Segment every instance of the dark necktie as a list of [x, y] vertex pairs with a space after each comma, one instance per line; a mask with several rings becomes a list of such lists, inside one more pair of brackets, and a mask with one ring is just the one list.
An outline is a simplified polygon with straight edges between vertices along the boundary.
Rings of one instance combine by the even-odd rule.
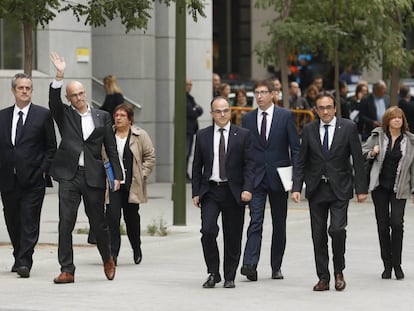
[[19, 116], [16, 128], [15, 139], [15, 145], [17, 144], [22, 134], [23, 130], [23, 113], [24, 112], [20, 111], [18, 112]]
[[260, 135], [265, 143], [267, 141], [266, 138], [267, 122], [267, 112], [262, 112], [262, 117], [263, 115], [262, 119]]
[[226, 178], [225, 158], [225, 152], [226, 154], [225, 147], [225, 141], [223, 133], [225, 129], [224, 128], [220, 128], [219, 130], [220, 132], [219, 151], [219, 175], [221, 180], [225, 180]]
[[328, 129], [330, 125], [329, 124], [325, 124], [324, 127], [325, 129], [323, 141], [323, 151], [326, 158], [329, 154], [329, 142], [328, 133]]

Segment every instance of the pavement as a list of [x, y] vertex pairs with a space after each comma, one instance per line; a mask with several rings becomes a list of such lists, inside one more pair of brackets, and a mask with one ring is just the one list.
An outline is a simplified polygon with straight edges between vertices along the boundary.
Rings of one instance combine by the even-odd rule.
[[[184, 311], [189, 310], [388, 310], [414, 310], [414, 207], [412, 202], [407, 202], [405, 221], [405, 235], [402, 266], [406, 276], [404, 280], [382, 280], [380, 276], [383, 269], [380, 258], [373, 206], [371, 201], [359, 204], [352, 200], [349, 209], [345, 277], [348, 287], [342, 292], [336, 292], [332, 280], [330, 292], [313, 292], [312, 288], [317, 280], [315, 269], [307, 204], [306, 199], [298, 204], [289, 201], [287, 225], [287, 244], [282, 270], [285, 280], [271, 280], [270, 255], [271, 223], [269, 208], [266, 209], [261, 258], [258, 268], [259, 281], [251, 282], [238, 273], [235, 281], [236, 289], [224, 289], [221, 282], [213, 289], [203, 289], [201, 285], [207, 276], [200, 240], [200, 212], [192, 206], [190, 186], [187, 187], [186, 226], [172, 226], [173, 204], [171, 200], [171, 183], [154, 183], [149, 185], [149, 203], [141, 205], [141, 217], [143, 261], [139, 266], [133, 263], [132, 252], [127, 237], [123, 236], [115, 279], [111, 281], [106, 280], [96, 246], [87, 245], [87, 235], [74, 233], [74, 256], [76, 267], [75, 284], [54, 285], [52, 279], [59, 274], [57, 251], [58, 200], [55, 188], [47, 192], [42, 212], [40, 238], [34, 254], [34, 263], [30, 278], [22, 279], [10, 271], [13, 261], [11, 248], [3, 217], [0, 220], [0, 310], [160, 310]], [[167, 236], [150, 236], [146, 231], [147, 226], [164, 220], [167, 227]], [[89, 227], [82, 205], [79, 210], [76, 230]], [[222, 237], [220, 233], [220, 249], [222, 253]], [[248, 214], [246, 210], [246, 231], [248, 222]], [[243, 246], [247, 237], [244, 233]]]

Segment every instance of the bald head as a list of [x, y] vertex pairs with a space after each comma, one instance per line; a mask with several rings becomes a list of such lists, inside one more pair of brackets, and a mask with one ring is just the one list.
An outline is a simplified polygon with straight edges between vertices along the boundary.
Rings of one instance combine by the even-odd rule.
[[78, 81], [71, 81], [67, 83], [66, 92], [66, 97], [67, 99], [72, 105], [74, 107], [81, 113], [85, 113], [87, 111], [86, 92], [84, 86]]

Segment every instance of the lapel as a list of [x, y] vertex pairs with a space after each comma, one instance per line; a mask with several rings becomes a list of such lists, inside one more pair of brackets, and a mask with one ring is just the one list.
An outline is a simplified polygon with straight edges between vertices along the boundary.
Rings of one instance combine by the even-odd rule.
[[266, 143], [264, 143], [266, 147], [268, 145], [273, 135], [272, 134], [275, 130], [278, 119], [280, 115], [278, 112], [278, 109], [275, 105], [272, 118], [272, 123], [270, 125], [270, 129], [268, 139]]
[[68, 118], [68, 122], [70, 122], [72, 127], [78, 136], [83, 140], [82, 127], [81, 117], [78, 112], [74, 107], [70, 106], [69, 109], [68, 109], [71, 116], [72, 117]]
[[313, 135], [311, 136], [315, 137], [316, 140], [318, 145], [319, 145], [319, 149], [318, 149], [320, 153], [321, 157], [325, 157], [321, 140], [320, 135], [320, 124], [321, 126], [320, 119], [319, 121], [315, 121], [312, 126], [312, 129]]
[[339, 119], [341, 118], [337, 118], [334, 134], [331, 146], [330, 151], [335, 149], [335, 147], [339, 144], [344, 142], [342, 142], [343, 132], [343, 125], [341, 120]]
[[214, 126], [215, 125], [211, 126], [206, 137], [206, 144], [208, 152], [208, 162], [205, 163], [210, 163], [211, 168], [210, 169], [212, 170], [214, 155]]
[[228, 159], [233, 146], [234, 146], [236, 138], [238, 134], [238, 128], [235, 126], [231, 125], [230, 128], [228, 139], [228, 141], [226, 153], [226, 163]]
[[12, 106], [7, 110], [7, 114], [6, 119], [8, 123], [8, 124], [5, 128], [8, 141], [10, 144], [10, 145], [12, 144], [11, 137], [12, 126], [13, 116], [13, 112], [14, 106]]

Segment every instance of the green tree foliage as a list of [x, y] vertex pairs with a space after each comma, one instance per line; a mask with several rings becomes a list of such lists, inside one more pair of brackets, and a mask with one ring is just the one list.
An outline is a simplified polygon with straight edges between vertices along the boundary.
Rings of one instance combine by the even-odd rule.
[[[85, 5], [74, 1], [60, 0], [37, 0], [33, 1], [21, 0], [1, 0], [0, 5], [0, 18], [8, 17], [22, 22], [24, 31], [25, 53], [24, 72], [31, 74], [32, 70], [32, 49], [33, 45], [32, 41], [33, 31], [39, 25], [44, 27], [55, 18], [57, 14], [63, 11], [72, 11], [79, 22], [83, 17], [86, 25], [90, 25], [96, 27], [101, 26], [105, 26], [107, 21], [119, 18], [127, 31], [138, 29], [146, 29], [155, 0], [88, 0]], [[195, 21], [198, 15], [205, 17], [204, 8], [205, 0], [185, 0], [185, 6], [181, 9], [186, 9], [192, 16]], [[167, 5], [176, 2], [173, 0], [158, 0], [158, 2]]]
[[[300, 0], [257, 0], [256, 6], [262, 9], [275, 11], [275, 19], [263, 25], [268, 29], [269, 41], [260, 43], [256, 46], [256, 50], [262, 63], [278, 63], [279, 57], [277, 42], [284, 40], [287, 54], [294, 49], [309, 53], [322, 52], [330, 63], [335, 67], [335, 85], [338, 85], [339, 65], [352, 64], [356, 67], [370, 69], [373, 65], [382, 64], [384, 71], [384, 77], [389, 77], [393, 69], [404, 70], [413, 62], [411, 52], [406, 49], [403, 44], [405, 39], [404, 34], [413, 24], [414, 0], [372, 0], [368, 1], [354, 0], [320, 0], [316, 1]], [[289, 17], [280, 19], [286, 9], [286, 5], [290, 5]]]

